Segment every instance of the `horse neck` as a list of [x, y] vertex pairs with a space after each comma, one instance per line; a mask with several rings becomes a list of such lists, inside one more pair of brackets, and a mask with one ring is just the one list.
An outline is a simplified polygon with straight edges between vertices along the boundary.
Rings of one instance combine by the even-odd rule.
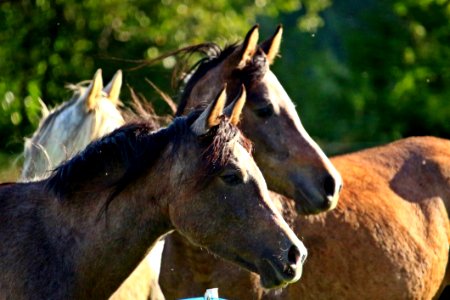
[[93, 196], [89, 199], [82, 199], [83, 205], [70, 203], [73, 199], [65, 199], [66, 203], [62, 203], [57, 209], [53, 207], [52, 212], [46, 219], [55, 225], [51, 229], [70, 235], [69, 241], [77, 240], [66, 259], [74, 266], [75, 282], [72, 293], [78, 298], [88, 298], [97, 299], [107, 297], [113, 293], [135, 268], [155, 242], [163, 235], [172, 229], [165, 207], [171, 193], [165, 193], [167, 189], [164, 176], [153, 172], [137, 180], [114, 198], [103, 215], [98, 215], [106, 200], [106, 195], [98, 196]]

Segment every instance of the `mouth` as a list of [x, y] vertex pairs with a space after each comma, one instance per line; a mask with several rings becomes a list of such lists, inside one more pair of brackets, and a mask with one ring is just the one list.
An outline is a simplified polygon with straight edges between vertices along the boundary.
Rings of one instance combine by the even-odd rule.
[[250, 271], [260, 275], [261, 284], [263, 288], [268, 289], [283, 288], [289, 284], [297, 281], [300, 279], [302, 272], [302, 264], [295, 266], [284, 265], [280, 262], [267, 258], [262, 258], [259, 263], [255, 264], [239, 255], [235, 255], [231, 260], [233, 261], [242, 267]]
[[265, 289], [283, 288], [288, 285], [299, 280], [301, 276], [302, 271], [302, 267], [290, 266], [283, 266], [279, 263], [269, 259], [263, 259], [263, 260], [260, 266], [260, 272], [261, 284]]

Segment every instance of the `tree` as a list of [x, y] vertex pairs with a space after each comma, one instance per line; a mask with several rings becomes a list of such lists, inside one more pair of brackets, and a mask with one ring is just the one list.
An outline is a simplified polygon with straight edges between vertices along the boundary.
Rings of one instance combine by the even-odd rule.
[[[151, 59], [162, 53], [182, 47], [186, 45], [208, 41], [237, 41], [255, 22], [258, 15], [275, 17], [281, 12], [286, 12], [300, 9], [302, 3], [310, 4], [317, 2], [312, 0], [277, 0], [271, 1], [257, 0], [253, 2], [238, 0], [195, 0], [176, 1], [172, 0], [107, 0], [103, 1], [85, 0], [20, 0], [0, 3], [0, 44], [0, 71], [0, 143], [8, 149], [20, 150], [23, 136], [29, 135], [37, 124], [39, 117], [39, 99], [52, 106], [67, 99], [69, 95], [63, 88], [65, 84], [72, 83], [91, 78], [97, 68], [102, 68], [104, 77], [108, 78], [119, 68], [125, 69], [126, 81], [149, 98], [155, 97], [143, 78], [147, 77], [165, 90], [169, 90], [170, 70], [174, 62], [172, 58], [166, 60], [160, 65], [132, 72], [127, 69], [133, 65], [125, 62], [125, 59]], [[313, 18], [321, 8], [313, 5], [308, 17]]]

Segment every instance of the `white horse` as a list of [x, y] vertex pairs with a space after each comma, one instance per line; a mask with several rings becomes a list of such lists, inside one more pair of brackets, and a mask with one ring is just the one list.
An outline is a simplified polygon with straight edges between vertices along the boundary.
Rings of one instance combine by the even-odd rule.
[[122, 81], [122, 73], [119, 69], [108, 85], [103, 88], [102, 72], [100, 68], [95, 74], [93, 80], [87, 88], [77, 85], [71, 87], [74, 91], [72, 98], [54, 109], [42, 119], [38, 128], [31, 138], [25, 140], [24, 163], [21, 177], [21, 181], [33, 181], [37, 179], [47, 177], [55, 167], [86, 147], [91, 141], [99, 138], [119, 127], [125, 123], [118, 106], [120, 104], [119, 97]]

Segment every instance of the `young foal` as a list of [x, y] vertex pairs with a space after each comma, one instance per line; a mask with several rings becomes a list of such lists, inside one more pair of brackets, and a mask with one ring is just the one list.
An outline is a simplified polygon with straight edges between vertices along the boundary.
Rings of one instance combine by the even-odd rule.
[[117, 107], [119, 103], [119, 95], [122, 82], [122, 72], [118, 71], [108, 85], [103, 89], [101, 69], [98, 69], [90, 86], [86, 89], [78, 87], [71, 100], [59, 106], [41, 121], [39, 127], [31, 139], [26, 139], [24, 155], [24, 163], [21, 180], [26, 181], [47, 177], [52, 169], [60, 163], [83, 149], [93, 140], [101, 137], [124, 124], [124, 120]]
[[221, 115], [226, 99], [223, 93], [201, 114], [194, 112], [186, 118], [178, 118], [167, 128], [151, 133], [145, 123], [128, 125], [89, 145], [85, 150], [57, 168], [49, 179], [27, 183], [7, 183], [0, 186], [0, 219], [2, 223], [0, 230], [0, 294], [6, 298], [23, 299], [37, 298], [42, 299], [96, 299], [108, 297], [138, 264], [152, 244], [163, 235], [175, 229], [191, 241], [260, 274], [263, 285], [269, 288], [290, 283], [299, 279], [303, 262], [306, 257], [306, 250], [274, 208], [261, 174], [249, 153], [250, 145], [234, 125], [239, 118], [243, 97], [232, 104], [230, 122]]

